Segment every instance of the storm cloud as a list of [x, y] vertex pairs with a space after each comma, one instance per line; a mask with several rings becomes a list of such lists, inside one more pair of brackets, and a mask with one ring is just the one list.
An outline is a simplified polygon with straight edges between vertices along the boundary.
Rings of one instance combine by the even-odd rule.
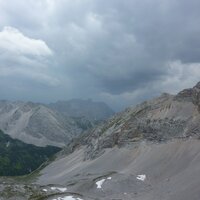
[[200, 78], [200, 5], [198, 0], [187, 1], [161, 0], [108, 0], [26, 0], [6, 1], [0, 0], [0, 87], [1, 99], [17, 99], [47, 102], [55, 101], [60, 99], [83, 98], [91, 98], [104, 101], [116, 109], [120, 109], [158, 95], [162, 92], [175, 93], [181, 89], [193, 86]]

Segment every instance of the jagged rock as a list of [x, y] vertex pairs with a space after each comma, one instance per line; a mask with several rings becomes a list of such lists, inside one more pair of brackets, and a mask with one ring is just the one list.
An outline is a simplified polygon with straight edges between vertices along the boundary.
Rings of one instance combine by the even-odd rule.
[[194, 104], [198, 106], [198, 110], [200, 111], [200, 82], [198, 82], [193, 88], [185, 89], [177, 94], [175, 97], [176, 100], [183, 101], [189, 101], [194, 103]]
[[200, 105], [200, 82], [197, 85], [190, 89], [186, 89], [180, 92], [176, 96], [165, 93], [159, 97], [149, 101], [146, 101], [134, 107], [131, 107], [120, 113], [116, 115], [105, 123], [98, 126], [90, 131], [90, 134], [81, 139], [81, 144], [86, 144], [88, 149], [86, 153], [86, 159], [93, 159], [97, 156], [102, 154], [100, 152], [107, 148], [112, 148], [117, 145], [118, 147], [144, 140], [151, 141], [155, 142], [166, 141], [176, 138], [186, 138], [191, 137], [200, 138], [200, 123], [199, 125], [200, 117], [199, 109]]

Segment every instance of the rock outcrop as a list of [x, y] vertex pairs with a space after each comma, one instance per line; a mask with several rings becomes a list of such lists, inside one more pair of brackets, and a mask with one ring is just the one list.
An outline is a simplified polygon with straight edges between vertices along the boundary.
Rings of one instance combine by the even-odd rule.
[[200, 82], [195, 87], [181, 91], [177, 95], [163, 94], [159, 97], [149, 101], [146, 101], [136, 106], [128, 108], [124, 111], [117, 114], [105, 123], [98, 126], [92, 130], [85, 136], [74, 143], [75, 147], [78, 144], [87, 145], [86, 159], [90, 158], [90, 159], [102, 154], [102, 151], [107, 148], [111, 148], [116, 145], [120, 147], [121, 146], [144, 140], [148, 141], [159, 142], [166, 141], [177, 138], [187, 138], [191, 137], [196, 138], [200, 138], [200, 114], [199, 110], [200, 104]]

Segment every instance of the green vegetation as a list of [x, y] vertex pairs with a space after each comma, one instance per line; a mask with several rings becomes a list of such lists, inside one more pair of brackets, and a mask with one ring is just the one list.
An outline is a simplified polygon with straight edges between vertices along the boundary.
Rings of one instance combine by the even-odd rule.
[[12, 139], [10, 136], [5, 134], [0, 130], [0, 176], [15, 176], [24, 175], [30, 173], [35, 170], [43, 163], [46, 161], [56, 153], [61, 150], [60, 148], [51, 146], [43, 147], [38, 147], [30, 144], [26, 144], [16, 139]]

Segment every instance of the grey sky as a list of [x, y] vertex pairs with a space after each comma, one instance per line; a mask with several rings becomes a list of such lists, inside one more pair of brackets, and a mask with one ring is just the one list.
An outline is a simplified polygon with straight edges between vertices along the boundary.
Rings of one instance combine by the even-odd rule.
[[169, 92], [174, 93], [186, 87], [190, 87], [200, 80], [200, 0], [194, 0], [119, 0], [5, 0], [0, 0], [0, 99], [27, 100], [46, 102], [52, 102], [60, 99], [65, 100], [73, 98], [91, 98], [107, 102], [112, 108], [119, 109], [124, 107], [158, 95], [162, 92]]

